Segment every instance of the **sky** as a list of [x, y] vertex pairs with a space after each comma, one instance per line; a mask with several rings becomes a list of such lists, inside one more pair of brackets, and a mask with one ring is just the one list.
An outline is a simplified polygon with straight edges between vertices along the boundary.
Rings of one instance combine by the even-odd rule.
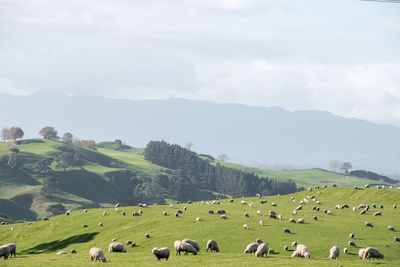
[[400, 126], [400, 3], [382, 3], [354, 0], [237, 0], [131, 0], [0, 0], [0, 93], [24, 95], [43, 90], [64, 92], [71, 95], [84, 94], [116, 98], [139, 99], [157, 99], [182, 98], [206, 100], [223, 103], [232, 102], [255, 106], [278, 106], [290, 110], [324, 110], [341, 116], [358, 118], [381, 123], [390, 123]]

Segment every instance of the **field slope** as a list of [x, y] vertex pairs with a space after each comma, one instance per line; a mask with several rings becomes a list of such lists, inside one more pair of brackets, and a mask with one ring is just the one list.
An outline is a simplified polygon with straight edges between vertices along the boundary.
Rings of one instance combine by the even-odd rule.
[[[400, 230], [400, 209], [393, 209], [392, 204], [400, 205], [400, 189], [367, 189], [357, 190], [347, 187], [332, 188], [316, 189], [310, 192], [304, 191], [288, 195], [265, 197], [267, 204], [261, 204], [259, 198], [237, 198], [232, 204], [227, 200], [222, 200], [220, 206], [203, 203], [164, 205], [157, 205], [144, 208], [142, 216], [131, 216], [132, 212], [140, 207], [121, 207], [118, 212], [113, 209], [90, 209], [86, 214], [81, 210], [72, 212], [70, 216], [62, 215], [51, 218], [47, 221], [0, 226], [0, 239], [3, 243], [14, 242], [18, 245], [18, 257], [5, 262], [0, 261], [0, 266], [96, 266], [87, 259], [89, 247], [97, 246], [106, 250], [113, 237], [124, 243], [129, 239], [137, 242], [138, 248], [128, 248], [127, 254], [113, 254], [106, 252], [109, 262], [106, 266], [131, 266], [135, 264], [142, 266], [258, 266], [262, 265], [281, 266], [366, 266], [373, 265], [400, 266], [400, 244], [393, 241], [394, 236], [400, 236], [399, 232], [388, 231], [387, 226], [391, 225]], [[174, 240], [189, 238], [197, 240], [203, 248], [197, 256], [187, 255], [177, 256], [173, 252], [168, 262], [157, 262], [150, 252], [153, 247], [169, 246], [172, 251]], [[253, 255], [243, 254], [246, 244], [253, 242], [259, 237], [278, 253], [262, 258], [257, 258]], [[289, 245], [294, 241], [305, 244], [310, 248], [312, 260], [289, 259], [291, 252], [283, 250], [284, 245]], [[375, 246], [386, 256], [384, 261], [360, 261], [356, 255], [359, 247]], [[350, 208], [361, 203], [383, 205], [383, 216], [377, 217], [371, 216], [377, 209], [373, 208], [365, 215], [359, 215], [359, 211], [353, 212]], [[292, 210], [299, 205], [299, 201], [313, 194], [320, 203], [321, 212], [313, 211], [312, 206], [319, 206], [312, 201], [304, 206], [298, 215], [292, 215]], [[208, 239], [217, 239], [222, 252], [218, 254], [205, 253], [204, 246]], [[341, 254], [338, 261], [332, 262], [327, 259], [329, 249], [334, 245], [340, 246]], [[355, 233], [356, 248], [349, 247], [350, 254], [342, 254], [343, 248], [347, 247], [348, 237], [351, 232]], [[207, 214], [210, 210], [225, 209], [229, 219], [223, 220], [217, 215]], [[282, 215], [284, 220], [268, 219], [268, 212], [272, 209]], [[290, 217], [305, 219], [306, 224], [295, 224], [287, 222]], [[187, 209], [179, 219], [173, 216], [177, 209], [184, 210], [185, 205]], [[336, 204], [349, 204], [349, 209], [335, 209]], [[373, 222], [374, 228], [368, 228], [364, 226], [365, 221]], [[292, 234], [282, 233], [283, 226], [291, 229]], [[332, 209], [333, 215], [323, 214], [324, 209]], [[250, 230], [242, 230], [242, 224], [249, 224]], [[67, 251], [68, 255], [55, 255], [59, 251]], [[70, 249], [77, 249], [77, 255], [69, 254]], [[254, 205], [241, 205], [241, 199]], [[151, 233], [152, 238], [146, 240], [145, 233]], [[259, 220], [264, 220], [266, 226], [259, 226]], [[261, 210], [263, 215], [257, 217], [256, 210]], [[313, 214], [319, 218], [318, 222], [312, 219]], [[243, 216], [244, 212], [249, 212], [250, 218]], [[163, 216], [163, 210], [168, 212], [169, 216]], [[88, 224], [88, 228], [82, 228], [81, 224]], [[107, 210], [107, 215], [103, 216], [103, 210]], [[99, 221], [103, 223], [103, 227], [98, 226]], [[293, 196], [297, 202], [289, 200]], [[195, 217], [200, 217], [201, 221], [196, 221]], [[274, 201], [278, 206], [271, 206]], [[122, 216], [124, 210], [128, 215]]]

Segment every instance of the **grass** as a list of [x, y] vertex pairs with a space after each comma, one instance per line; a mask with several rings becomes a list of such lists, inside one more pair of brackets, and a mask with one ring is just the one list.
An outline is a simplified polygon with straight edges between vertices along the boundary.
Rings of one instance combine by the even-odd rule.
[[[103, 209], [91, 209], [86, 213], [74, 210], [70, 216], [62, 215], [54, 217], [47, 221], [38, 221], [31, 224], [21, 224], [0, 226], [0, 239], [2, 243], [15, 242], [18, 246], [18, 257], [5, 262], [0, 261], [0, 266], [96, 266], [88, 260], [88, 251], [90, 247], [97, 246], [106, 250], [113, 237], [124, 243], [129, 239], [138, 243], [139, 247], [129, 248], [126, 254], [105, 253], [109, 260], [106, 266], [131, 266], [135, 264], [142, 266], [269, 266], [368, 266], [373, 265], [400, 266], [400, 244], [394, 244], [393, 236], [400, 236], [400, 233], [387, 230], [388, 224], [400, 229], [400, 210], [391, 208], [393, 204], [400, 205], [400, 190], [387, 190], [369, 189], [357, 190], [347, 187], [337, 187], [317, 190], [281, 196], [267, 197], [268, 203], [261, 205], [258, 198], [246, 198], [247, 203], [254, 202], [252, 207], [240, 204], [240, 199], [236, 199], [233, 204], [224, 199], [220, 205], [211, 205], [198, 203], [169, 206], [153, 206], [143, 209], [143, 215], [138, 217], [130, 216], [131, 212], [141, 208], [135, 207], [123, 207], [117, 212], [113, 209], [106, 209], [108, 216], [102, 216]], [[193, 238], [201, 244], [202, 249], [199, 255], [176, 256], [173, 252], [168, 262], [157, 262], [151, 254], [151, 249], [156, 246], [168, 246], [172, 251], [174, 239]], [[254, 242], [259, 237], [280, 254], [269, 255], [265, 258], [257, 258], [253, 255], [244, 254], [243, 250], [248, 243]], [[308, 246], [312, 256], [312, 260], [289, 259], [291, 253], [283, 250], [283, 245], [289, 245], [295, 240]], [[298, 215], [294, 216], [291, 212], [298, 205], [300, 200], [312, 194], [321, 202], [321, 209], [332, 209], [334, 216], [312, 210], [313, 203], [304, 206]], [[386, 256], [384, 261], [360, 261], [357, 256], [358, 248], [368, 246], [375, 246]], [[361, 203], [374, 203], [384, 205], [383, 217], [373, 217], [372, 213], [377, 209], [373, 209], [366, 215], [352, 212], [351, 207]], [[204, 246], [208, 239], [214, 239], [218, 241], [222, 253], [205, 253]], [[339, 260], [334, 262], [328, 260], [328, 250], [334, 245], [338, 245], [342, 251]], [[350, 254], [342, 254], [343, 248], [347, 246], [349, 232], [354, 232], [357, 248], [350, 248]], [[207, 214], [209, 209], [226, 209], [229, 220], [222, 220], [216, 215]], [[272, 209], [283, 215], [284, 220], [269, 219], [266, 214]], [[288, 217], [305, 218], [307, 224], [293, 224], [288, 222]], [[183, 210], [183, 206], [188, 206], [182, 217], [177, 218], [173, 215], [178, 208]], [[350, 209], [335, 210], [335, 204], [349, 203]], [[374, 223], [374, 228], [364, 227], [365, 220]], [[291, 228], [292, 234], [283, 234], [283, 227]], [[68, 254], [71, 248], [77, 249], [78, 255]], [[68, 255], [54, 255], [60, 250], [67, 251]], [[250, 230], [242, 230], [242, 224], [249, 224]], [[153, 237], [147, 240], [144, 236], [149, 231]], [[256, 216], [256, 210], [262, 210], [263, 216]], [[260, 219], [264, 220], [265, 226], [257, 224]], [[249, 212], [250, 218], [243, 217], [244, 212]], [[171, 216], [162, 216], [165, 209]], [[318, 221], [311, 220], [313, 215], [318, 216]], [[296, 202], [289, 201], [291, 196], [296, 198]], [[203, 221], [197, 222], [195, 217], [201, 217]], [[81, 224], [88, 224], [89, 228], [82, 228]], [[271, 202], [276, 202], [278, 206], [272, 207]], [[127, 216], [122, 216], [122, 211], [127, 212]], [[103, 227], [98, 226], [99, 221], [103, 223]]]

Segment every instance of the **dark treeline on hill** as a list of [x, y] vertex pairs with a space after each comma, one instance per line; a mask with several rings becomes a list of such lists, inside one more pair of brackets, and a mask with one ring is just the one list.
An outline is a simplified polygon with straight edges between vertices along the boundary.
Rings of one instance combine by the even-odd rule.
[[[191, 187], [197, 187], [206, 190], [214, 191], [233, 196], [252, 196], [258, 193], [265, 195], [282, 194], [292, 193], [298, 190], [296, 184], [292, 181], [279, 182], [275, 180], [266, 178], [260, 178], [255, 174], [223, 166], [218, 163], [214, 165], [202, 158], [197, 154], [187, 149], [177, 145], [171, 145], [164, 141], [152, 141], [145, 147], [144, 155], [146, 159], [156, 164], [176, 171], [170, 179], [174, 180], [174, 184], [182, 189], [182, 193], [187, 191]], [[180, 198], [178, 193], [175, 197]]]
[[378, 174], [374, 172], [362, 170], [354, 170], [350, 172], [350, 175], [353, 176], [363, 178], [367, 178], [373, 180], [379, 181], [383, 181], [387, 183], [397, 183], [398, 181], [392, 179], [386, 176]]

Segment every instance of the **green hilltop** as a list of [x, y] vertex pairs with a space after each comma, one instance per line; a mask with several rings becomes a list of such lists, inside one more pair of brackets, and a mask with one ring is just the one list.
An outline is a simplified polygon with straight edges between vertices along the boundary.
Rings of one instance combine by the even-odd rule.
[[[115, 142], [107, 142], [99, 143], [95, 149], [78, 148], [79, 164], [70, 166], [65, 169], [57, 165], [56, 159], [71, 151], [71, 147], [59, 141], [46, 139], [27, 139], [17, 141], [18, 148], [17, 163], [16, 167], [12, 168], [8, 165], [10, 142], [0, 142], [0, 217], [4, 221], [33, 220], [43, 217], [63, 213], [67, 210], [72, 210], [82, 208], [109, 207], [118, 202], [127, 205], [134, 205], [140, 202], [159, 203], [168, 203], [175, 200], [200, 200], [213, 199], [218, 196], [223, 197], [233, 195], [240, 196], [253, 195], [257, 187], [257, 176], [268, 181], [266, 194], [286, 193], [296, 191], [290, 181], [294, 181], [300, 186], [307, 187], [311, 186], [335, 183], [339, 185], [353, 185], [362, 186], [367, 183], [376, 185], [377, 181], [333, 173], [318, 169], [291, 171], [270, 171], [217, 161], [211, 157], [200, 156], [194, 153], [186, 151], [177, 146], [165, 145], [167, 149], [178, 147], [178, 155], [184, 158], [188, 155], [191, 160], [197, 161], [204, 165], [217, 166], [219, 169], [210, 169], [216, 173], [226, 173], [225, 182], [231, 187], [229, 179], [230, 172], [239, 177], [235, 188], [227, 188], [219, 182], [220, 187], [215, 186], [202, 186], [196, 183], [205, 173], [196, 173], [188, 175], [195, 168], [185, 163], [186, 170], [181, 171], [174, 165], [169, 166], [161, 161], [157, 165], [144, 156], [144, 148], [135, 148]], [[186, 181], [176, 180], [168, 190], [159, 186], [177, 176], [186, 177]], [[242, 179], [252, 180], [246, 191], [241, 189]], [[240, 173], [229, 171], [233, 169], [240, 170]], [[185, 153], [179, 154], [181, 150]]]
[[[354, 189], [350, 187], [330, 187], [278, 196], [270, 196], [259, 198], [236, 198], [232, 204], [226, 199], [222, 199], [220, 204], [213, 205], [209, 202], [198, 202], [167, 205], [151, 205], [145, 208], [135, 206], [121, 207], [117, 211], [113, 208], [90, 209], [85, 213], [81, 210], [72, 211], [70, 215], [61, 215], [53, 217], [46, 221], [8, 225], [0, 225], [0, 239], [3, 243], [14, 242], [18, 245], [17, 257], [7, 261], [0, 261], [0, 266], [91, 266], [96, 264], [89, 261], [88, 250], [94, 246], [103, 248], [108, 259], [107, 266], [131, 266], [135, 264], [141, 266], [261, 266], [368, 266], [373, 265], [400, 266], [399, 254], [400, 244], [394, 242], [394, 237], [399, 235], [398, 231], [388, 231], [389, 224], [399, 230], [399, 209], [392, 208], [394, 204], [400, 205], [400, 189]], [[187, 238], [197, 240], [201, 246], [201, 251], [197, 256], [189, 255], [176, 256], [173, 250], [173, 241]], [[244, 254], [243, 251], [248, 244], [254, 242], [259, 237], [276, 252], [264, 258], [257, 258], [252, 254]], [[307, 245], [311, 253], [311, 260], [289, 258], [292, 252], [282, 249], [287, 244], [290, 248], [293, 241]], [[378, 261], [361, 261], [357, 255], [359, 248], [373, 246], [385, 255], [385, 259]], [[128, 253], [108, 253], [107, 248], [113, 237], [124, 244], [128, 239], [136, 242], [138, 247], [127, 247]], [[154, 247], [168, 246], [171, 250], [171, 258], [166, 262], [157, 262], [150, 250]], [[205, 252], [205, 245], [208, 239], [216, 239], [222, 252], [210, 254]], [[338, 261], [328, 261], [329, 249], [335, 245], [340, 246], [340, 256]], [[362, 203], [369, 204], [371, 208], [366, 215], [359, 215], [360, 209], [353, 213], [352, 208]], [[225, 209], [228, 219], [223, 221], [218, 214], [209, 214], [209, 210]], [[310, 200], [296, 216], [291, 213], [304, 198]], [[269, 210], [273, 210], [282, 215], [284, 220], [268, 219]], [[305, 224], [289, 223], [288, 218], [305, 218]], [[354, 241], [357, 247], [349, 247], [349, 233], [355, 233]], [[140, 209], [144, 210], [141, 216], [132, 216], [131, 213]], [[336, 204], [348, 204], [349, 208], [335, 209]], [[366, 220], [374, 224], [373, 228], [364, 227]], [[174, 214], [178, 209], [184, 212], [178, 219]], [[382, 210], [382, 216], [373, 216], [374, 211]], [[334, 215], [324, 214], [323, 209], [330, 209]], [[289, 234], [283, 232], [285, 226], [293, 232]], [[55, 255], [60, 251], [66, 251], [68, 255]], [[76, 249], [78, 254], [69, 254], [70, 249]], [[250, 230], [243, 230], [243, 224], [248, 224]], [[342, 253], [345, 247], [349, 248], [349, 254]], [[313, 210], [313, 206], [321, 207], [319, 212]], [[260, 199], [267, 199], [267, 204], [261, 204]], [[145, 233], [150, 233], [153, 238], [145, 238]], [[260, 220], [264, 221], [264, 227], [259, 224]], [[312, 196], [321, 203], [312, 201]], [[263, 215], [257, 215], [257, 210], [261, 211]], [[374, 203], [380, 208], [372, 208]], [[82, 224], [87, 224], [88, 228], [83, 228]], [[165, 210], [169, 216], [162, 215]], [[319, 220], [311, 219], [315, 215]], [[246, 211], [250, 216], [244, 217]], [[246, 206], [240, 203], [245, 200]], [[98, 226], [101, 221], [103, 226]], [[105, 210], [107, 215], [103, 216]]]

